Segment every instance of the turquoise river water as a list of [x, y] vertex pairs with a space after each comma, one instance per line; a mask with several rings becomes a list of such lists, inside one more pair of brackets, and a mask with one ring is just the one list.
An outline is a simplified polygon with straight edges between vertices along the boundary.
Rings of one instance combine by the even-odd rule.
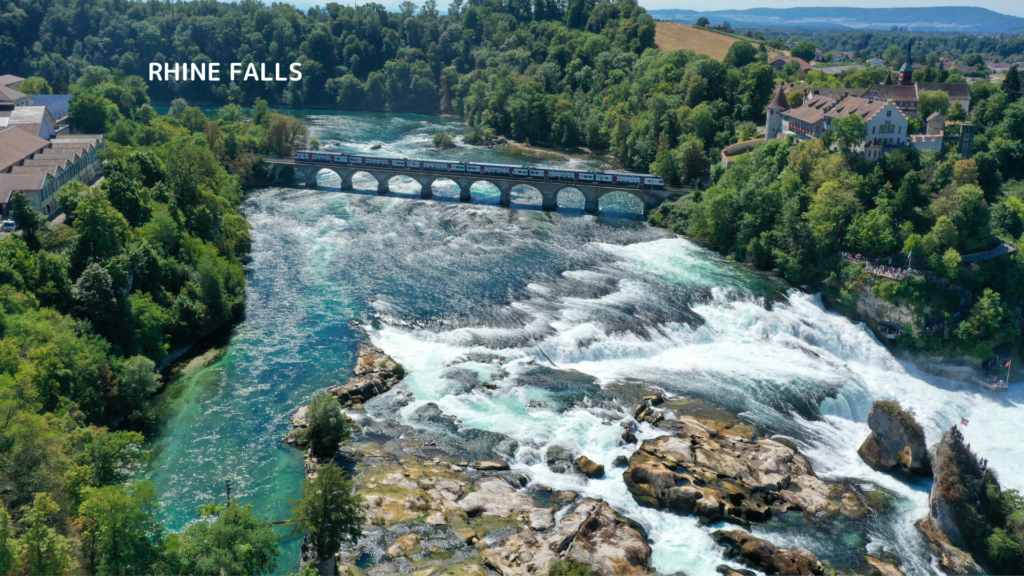
[[[599, 215], [584, 214], [582, 194], [560, 194], [558, 213], [543, 212], [535, 189], [515, 188], [512, 208], [499, 207], [497, 189], [475, 184], [472, 203], [460, 203], [455, 185], [435, 184], [435, 200], [420, 201], [416, 182], [392, 180], [392, 194], [377, 197], [373, 178], [357, 176], [353, 193], [339, 192], [337, 176], [323, 171], [317, 190], [280, 186], [250, 191], [243, 209], [253, 228], [246, 320], [237, 327], [219, 360], [171, 384], [160, 403], [165, 418], [153, 446], [156, 457], [147, 473], [161, 494], [163, 522], [174, 531], [194, 520], [199, 505], [224, 496], [224, 480], [231, 480], [233, 493], [268, 519], [283, 520], [302, 487], [301, 454], [278, 441], [289, 430], [289, 414], [317, 391], [348, 378], [362, 333], [348, 323], [374, 320], [370, 339], [403, 364], [409, 373], [402, 386], [415, 398], [396, 417], [414, 426], [414, 410], [431, 401], [466, 427], [506, 434], [520, 443], [512, 466], [538, 483], [601, 498], [648, 528], [659, 573], [713, 574], [722, 554], [696, 520], [638, 507], [618, 474], [585, 483], [571, 475], [550, 473], [540, 456], [555, 441], [606, 465], [633, 448], [619, 445], [619, 423], [581, 403], [562, 410], [557, 393], [530, 382], [530, 367], [549, 358], [559, 368], [589, 375], [598, 386], [640, 380], [670, 392], [708, 400], [741, 413], [744, 419], [794, 441], [812, 461], [819, 475], [863, 491], [876, 490], [888, 496], [886, 507], [869, 520], [850, 527], [789, 514], [753, 529], [782, 547], [803, 546], [840, 565], [863, 553], [897, 557], [907, 573], [935, 573], [912, 522], [926, 515], [930, 480], [903, 480], [871, 470], [855, 453], [868, 431], [865, 418], [874, 398], [897, 399], [916, 413], [931, 443], [961, 416], [970, 420], [965, 439], [998, 470], [1007, 487], [1024, 489], [1024, 447], [1016, 438], [1024, 411], [1020, 389], [1000, 396], [924, 374], [892, 357], [864, 327], [825, 310], [817, 297], [792, 290], [672, 234], [644, 224], [639, 202], [623, 192], [604, 197]], [[442, 128], [460, 134], [462, 125], [433, 116], [300, 112], [312, 134], [349, 152], [414, 157], [451, 157], [559, 167], [601, 167], [601, 160], [518, 149], [462, 146], [440, 154], [427, 148], [433, 133]], [[458, 375], [469, 373], [501, 383], [497, 394], [467, 390]], [[299, 539], [285, 538], [278, 574], [296, 570]], [[395, 417], [383, 396], [367, 404], [369, 417]], [[639, 438], [657, 436], [645, 423]]]

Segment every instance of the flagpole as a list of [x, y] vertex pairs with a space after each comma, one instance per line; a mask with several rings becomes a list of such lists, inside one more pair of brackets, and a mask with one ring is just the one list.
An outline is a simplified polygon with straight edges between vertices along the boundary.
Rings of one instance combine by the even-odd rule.
[[1010, 381], [1010, 372], [1012, 364], [1012, 359], [1008, 361], [1007, 366], [1007, 375], [1006, 382], [1007, 386], [1009, 385]]

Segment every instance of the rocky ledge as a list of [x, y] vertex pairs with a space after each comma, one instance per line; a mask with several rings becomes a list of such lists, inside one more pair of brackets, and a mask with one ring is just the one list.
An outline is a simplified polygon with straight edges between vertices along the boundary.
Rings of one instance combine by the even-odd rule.
[[717, 543], [726, 547], [726, 557], [741, 561], [766, 574], [776, 574], [801, 576], [822, 575], [826, 572], [824, 567], [814, 554], [805, 549], [780, 549], [768, 541], [757, 537], [743, 530], [718, 530], [711, 535]]
[[605, 503], [598, 500], [588, 499], [579, 503], [574, 510], [563, 518], [556, 528], [540, 534], [527, 526], [520, 533], [502, 540], [495, 547], [482, 551], [487, 566], [503, 576], [523, 576], [548, 573], [548, 568], [554, 559], [572, 559], [585, 565], [594, 573], [604, 576], [625, 576], [647, 574], [651, 551], [644, 535], [617, 514]]
[[984, 572], [966, 549], [968, 542], [961, 532], [957, 519], [971, 517], [975, 507], [974, 496], [981, 487], [980, 475], [976, 458], [953, 430], [947, 430], [933, 448], [934, 456], [931, 466], [935, 477], [929, 497], [929, 516], [915, 524], [928, 542], [942, 570], [950, 575], [979, 574]]
[[[511, 472], [485, 476], [465, 462], [454, 463], [436, 458], [427, 460], [413, 456], [396, 459], [370, 444], [347, 448], [348, 456], [358, 459], [357, 494], [365, 501], [368, 534], [363, 541], [378, 541], [382, 559], [373, 573], [474, 574], [496, 573], [504, 576], [547, 575], [553, 559], [574, 560], [585, 565], [591, 573], [603, 575], [648, 574], [651, 550], [642, 529], [617, 514], [600, 500], [581, 500], [575, 493], [561, 492], [552, 495], [546, 504], [520, 488], [527, 480]], [[344, 565], [354, 561], [364, 550], [342, 558], [342, 575], [353, 571]], [[558, 522], [555, 513], [561, 509], [565, 514]]]
[[682, 415], [677, 422], [678, 433], [645, 440], [631, 458], [623, 476], [628, 489], [641, 505], [668, 510], [684, 515], [694, 514], [707, 524], [725, 520], [745, 526], [749, 521], [766, 521], [775, 512], [784, 512], [793, 507], [813, 515], [828, 508], [837, 489], [816, 477], [809, 462], [791, 447], [767, 438], [753, 439], [717, 429], [689, 415]]
[[359, 346], [357, 361], [353, 370], [354, 375], [346, 384], [338, 386], [331, 386], [327, 391], [337, 398], [343, 407], [355, 409], [361, 409], [364, 402], [378, 395], [385, 393], [404, 378], [405, 372], [403, 367], [382, 350], [364, 342]]
[[858, 454], [872, 467], [881, 470], [891, 470], [898, 467], [918, 475], [930, 476], [932, 472], [923, 431], [911, 412], [903, 409], [897, 401], [876, 401], [873, 405], [868, 417], [868, 422], [871, 432], [858, 450]]

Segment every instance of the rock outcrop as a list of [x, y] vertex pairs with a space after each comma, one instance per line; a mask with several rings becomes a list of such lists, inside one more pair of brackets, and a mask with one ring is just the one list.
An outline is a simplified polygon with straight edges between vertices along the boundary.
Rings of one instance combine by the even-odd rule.
[[644, 441], [630, 459], [628, 468], [623, 475], [627, 487], [640, 504], [685, 515], [696, 514], [705, 524], [723, 520], [741, 524], [751, 521], [764, 521], [771, 517], [773, 510], [783, 512], [792, 507], [813, 514], [825, 509], [829, 504], [833, 488], [816, 477], [808, 461], [787, 445], [767, 439], [750, 440], [745, 437], [722, 433], [690, 416], [681, 416], [677, 425], [680, 431], [677, 436], [662, 436]]
[[648, 574], [651, 549], [643, 534], [617, 515], [607, 504], [598, 500], [584, 500], [549, 533], [538, 533], [529, 528], [502, 540], [493, 547], [482, 552], [488, 567], [504, 576], [547, 575], [550, 562], [557, 558], [570, 558], [582, 563], [597, 574], [604, 576]]
[[780, 549], [768, 541], [757, 537], [743, 530], [718, 530], [713, 533], [714, 540], [727, 548], [726, 556], [743, 562], [767, 574], [807, 576], [824, 574], [824, 567], [813, 553], [805, 549]]
[[338, 399], [342, 406], [357, 409], [362, 408], [362, 404], [372, 398], [389, 390], [403, 378], [405, 373], [403, 368], [382, 350], [365, 343], [359, 347], [357, 360], [353, 371], [355, 375], [344, 385], [330, 387], [328, 391]]
[[935, 478], [929, 497], [929, 516], [915, 524], [929, 543], [941, 567], [946, 573], [955, 575], [983, 573], [967, 549], [967, 541], [955, 519], [970, 516], [975, 504], [974, 497], [981, 485], [979, 469], [976, 458], [962, 442], [955, 429], [946, 431], [933, 449], [932, 470]]
[[918, 475], [931, 475], [931, 466], [928, 456], [924, 433], [910, 412], [903, 409], [897, 401], [875, 401], [867, 421], [871, 431], [857, 452], [868, 464], [877, 469], [890, 470], [898, 466]]
[[572, 468], [574, 459], [571, 451], [563, 447], [556, 444], [548, 447], [545, 454], [545, 459], [548, 466], [553, 472], [559, 473], [563, 473], [568, 471]]
[[604, 477], [605, 470], [604, 466], [595, 462], [585, 456], [581, 456], [575, 461], [574, 466], [575, 470], [576, 470], [589, 478], [596, 479]]

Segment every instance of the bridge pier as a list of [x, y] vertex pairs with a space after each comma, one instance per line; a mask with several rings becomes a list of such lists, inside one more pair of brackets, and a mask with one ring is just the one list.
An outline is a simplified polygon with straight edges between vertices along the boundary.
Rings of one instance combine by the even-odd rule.
[[305, 186], [309, 188], [317, 188], [318, 184], [317, 180], [317, 176], [320, 170], [320, 167], [309, 167], [307, 168], [302, 168], [301, 171]]
[[507, 207], [511, 205], [511, 196], [510, 198], [511, 189], [514, 187], [515, 183], [503, 180], [497, 180], [492, 183], [499, 189], [500, 194], [499, 199], [499, 205]]
[[599, 199], [595, 197], [591, 197], [588, 195], [585, 199], [584, 211], [588, 213], [597, 213], [599, 210]]
[[460, 189], [460, 202], [466, 203], [471, 202], [471, 187], [473, 180], [466, 178], [456, 178], [455, 180]]
[[387, 180], [378, 180], [377, 194], [382, 195], [388, 193], [390, 189]]

